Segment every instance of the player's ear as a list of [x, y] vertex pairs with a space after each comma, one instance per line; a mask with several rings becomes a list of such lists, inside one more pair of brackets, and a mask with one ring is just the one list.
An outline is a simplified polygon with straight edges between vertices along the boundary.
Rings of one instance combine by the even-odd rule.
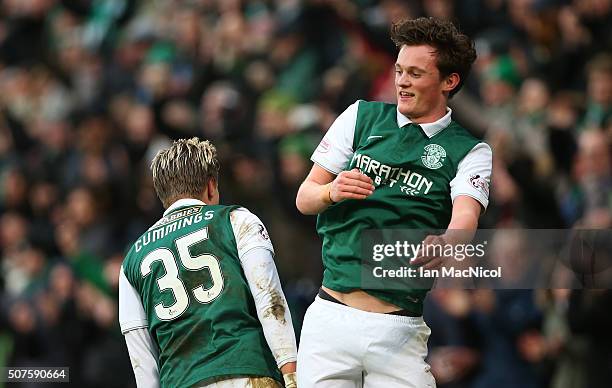
[[216, 179], [211, 177], [208, 181], [207, 183], [205, 195], [206, 199], [205, 203], [210, 204], [216, 204], [219, 200], [218, 186], [217, 181]]
[[442, 91], [450, 93], [451, 91], [457, 87], [460, 81], [460, 76], [456, 73], [451, 73], [451, 74], [445, 77], [442, 81]]

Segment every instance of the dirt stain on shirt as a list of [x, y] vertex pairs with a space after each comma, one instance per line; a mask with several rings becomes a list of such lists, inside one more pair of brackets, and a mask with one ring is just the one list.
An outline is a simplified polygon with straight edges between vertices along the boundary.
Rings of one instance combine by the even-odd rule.
[[271, 289], [267, 291], [270, 295], [271, 306], [265, 311], [263, 316], [266, 318], [272, 317], [283, 324], [287, 323], [286, 322], [285, 317], [285, 302], [281, 294], [277, 290]]

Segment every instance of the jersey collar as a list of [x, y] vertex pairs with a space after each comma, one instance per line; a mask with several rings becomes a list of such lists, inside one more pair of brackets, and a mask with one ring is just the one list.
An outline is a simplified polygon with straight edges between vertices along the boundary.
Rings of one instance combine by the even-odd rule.
[[[451, 120], [452, 109], [447, 107], [447, 113], [443, 117], [438, 120], [434, 122], [430, 123], [419, 124], [419, 125], [430, 139], [450, 124]], [[402, 114], [397, 109], [397, 123], [400, 128], [413, 122], [410, 119]]]
[[190, 198], [184, 198], [176, 201], [170, 206], [167, 208], [163, 214], [163, 216], [165, 216], [177, 209], [183, 207], [201, 205], [206, 205], [205, 203], [199, 200]]

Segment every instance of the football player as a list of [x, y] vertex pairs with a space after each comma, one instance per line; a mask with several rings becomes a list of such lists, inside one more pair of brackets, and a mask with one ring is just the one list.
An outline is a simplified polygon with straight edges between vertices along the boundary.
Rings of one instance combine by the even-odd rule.
[[280, 387], [284, 379], [285, 387], [295, 387], [296, 343], [290, 314], [273, 259], [274, 250], [265, 227], [257, 217], [243, 207], [219, 205], [218, 176], [219, 165], [216, 148], [209, 142], [194, 138], [175, 141], [172, 146], [159, 152], [152, 162], [153, 185], [166, 210], [161, 218], [136, 240], [126, 256], [121, 269], [119, 288], [119, 320], [127, 345], [138, 387]]
[[[423, 301], [428, 289], [407, 283], [405, 288], [367, 287], [362, 283], [362, 233], [367, 230], [400, 229], [427, 230], [447, 230], [444, 234], [423, 236], [425, 246], [456, 244], [472, 238], [481, 212], [488, 205], [488, 188], [492, 164], [491, 148], [452, 120], [448, 101], [462, 86], [476, 57], [473, 42], [450, 22], [427, 17], [395, 23], [390, 34], [399, 51], [395, 65], [396, 104], [358, 101], [351, 105], [336, 119], [312, 156], [314, 165], [298, 191], [296, 206], [303, 214], [318, 214], [317, 230], [322, 239], [322, 252], [324, 269], [323, 284], [318, 296], [307, 311], [302, 328], [298, 358], [298, 383], [302, 387], [435, 387], [435, 382], [425, 361], [430, 330], [422, 318]], [[411, 261], [413, 265], [433, 270], [442, 264], [442, 257], [423, 254]], [[456, 234], [452, 230], [469, 231]]]

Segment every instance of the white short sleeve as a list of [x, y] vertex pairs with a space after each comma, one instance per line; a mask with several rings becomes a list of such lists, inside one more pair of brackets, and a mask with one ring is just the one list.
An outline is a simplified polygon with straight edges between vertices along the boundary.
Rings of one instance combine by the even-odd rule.
[[325, 135], [311, 157], [312, 161], [326, 170], [336, 175], [343, 171], [351, 160], [354, 152], [353, 147], [353, 143], [358, 111], [359, 100], [352, 104], [342, 113], [338, 116]]
[[489, 202], [489, 187], [491, 178], [492, 164], [492, 151], [489, 145], [485, 143], [479, 143], [462, 159], [458, 166], [457, 174], [454, 179], [450, 182], [451, 192], [451, 198], [453, 202], [457, 196], [466, 195], [475, 199], [486, 209]]
[[124, 273], [123, 267], [121, 267], [119, 278], [119, 320], [122, 333], [124, 334], [129, 331], [135, 329], [148, 327], [148, 321], [139, 295], [134, 287], [128, 281]]
[[269, 250], [274, 254], [274, 249], [266, 229], [260, 219], [255, 215], [245, 208], [238, 208], [230, 213], [230, 220], [235, 237], [239, 257], [243, 256], [249, 251], [254, 248], [263, 248]]

